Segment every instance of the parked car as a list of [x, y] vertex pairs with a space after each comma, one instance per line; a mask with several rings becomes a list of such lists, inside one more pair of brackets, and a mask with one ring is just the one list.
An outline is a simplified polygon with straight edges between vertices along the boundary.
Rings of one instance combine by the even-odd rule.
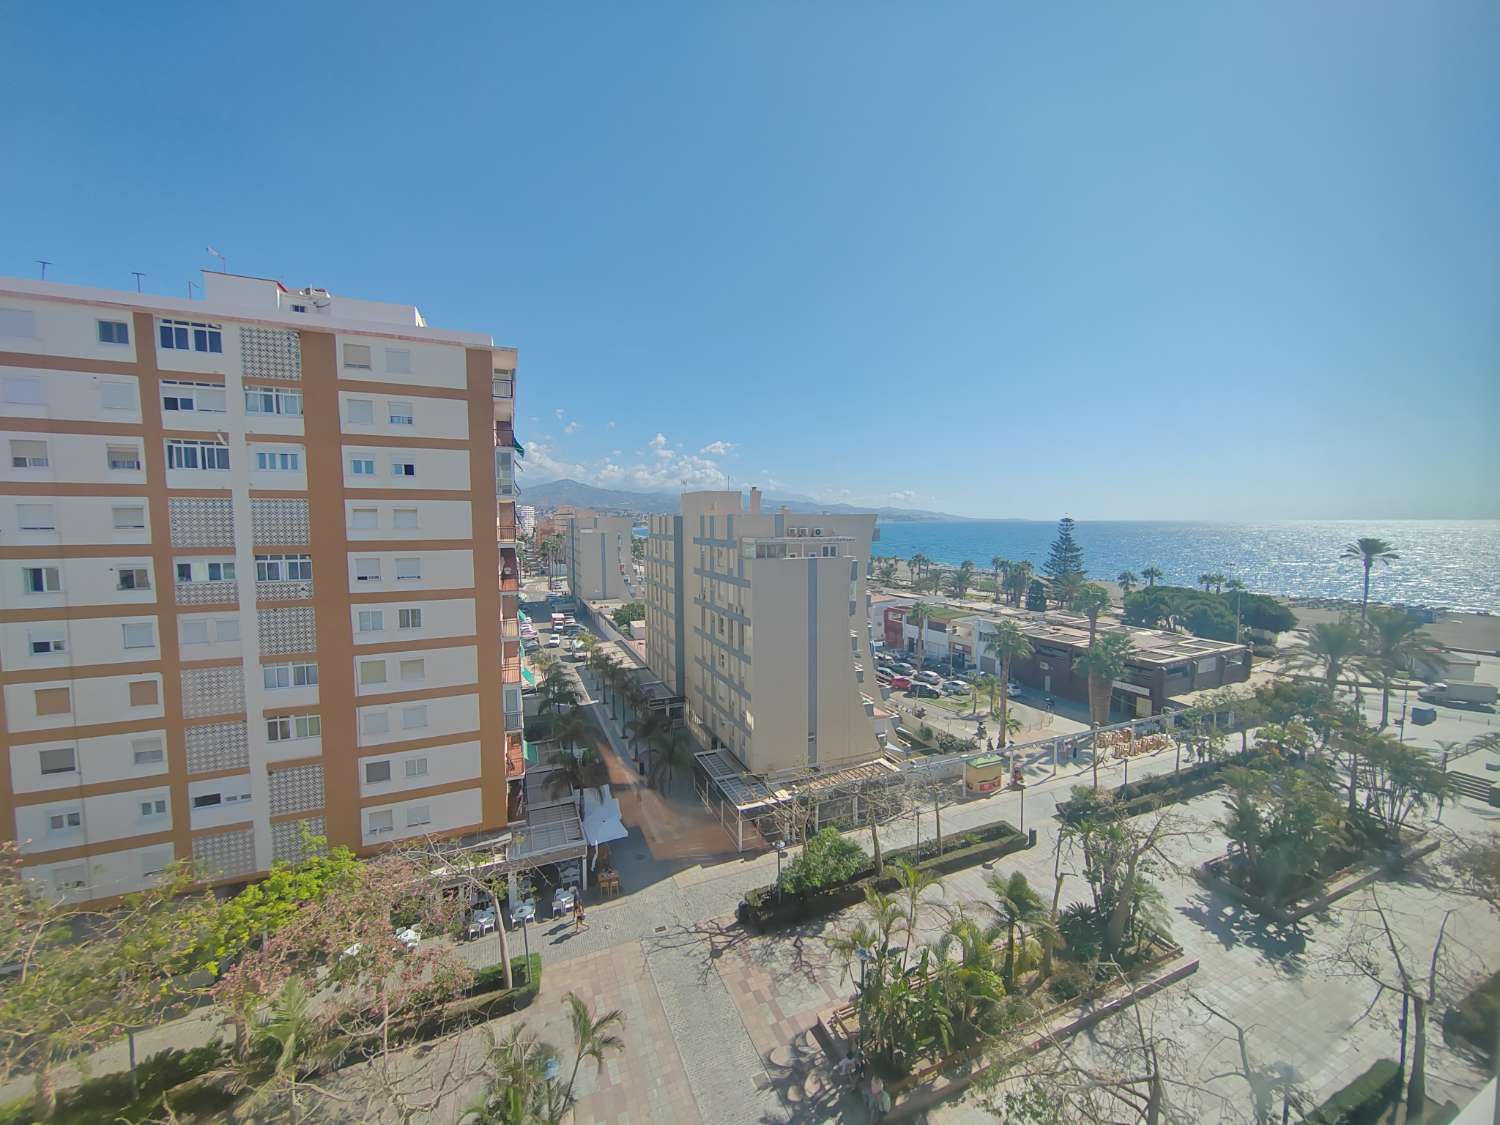
[[555, 633], [550, 636], [546, 642], [546, 648], [559, 648], [561, 645], [561, 636]]
[[908, 692], [910, 696], [918, 698], [937, 698], [942, 694], [938, 688], [925, 682], [911, 682]]
[[911, 681], [909, 677], [904, 675], [895, 675], [890, 678], [889, 683], [889, 687], [894, 690], [905, 690], [911, 688]]
[[915, 667], [909, 663], [903, 662], [897, 662], [892, 665], [892, 670], [898, 674], [909, 676], [916, 671]]
[[970, 685], [961, 680], [956, 679], [945, 681], [942, 685], [943, 694], [958, 696], [967, 696], [970, 692]]
[[1019, 694], [1023, 691], [1024, 685], [1017, 681], [1010, 681], [1007, 686], [1007, 691], [1010, 696], [1015, 696]]
[[943, 678], [939, 673], [929, 670], [924, 670], [914, 674], [912, 678], [917, 681], [936, 687], [942, 684]]

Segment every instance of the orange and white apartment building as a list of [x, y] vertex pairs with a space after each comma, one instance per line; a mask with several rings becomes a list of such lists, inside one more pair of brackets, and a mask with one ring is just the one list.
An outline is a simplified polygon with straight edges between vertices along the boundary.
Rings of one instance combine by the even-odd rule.
[[107, 899], [145, 886], [173, 859], [194, 859], [209, 883], [240, 883], [302, 853], [305, 830], [362, 851], [414, 836], [474, 834], [506, 826], [524, 767], [513, 474], [516, 352], [483, 334], [430, 328], [416, 308], [286, 288], [277, 281], [207, 272], [200, 301], [0, 278], [0, 836], [19, 840], [27, 873], [52, 895], [78, 901]]

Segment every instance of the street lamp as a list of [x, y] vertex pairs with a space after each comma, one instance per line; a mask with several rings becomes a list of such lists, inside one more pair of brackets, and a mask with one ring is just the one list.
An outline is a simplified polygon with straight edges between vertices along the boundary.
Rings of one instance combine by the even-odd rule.
[[858, 999], [859, 1017], [859, 1027], [857, 1049], [859, 1056], [863, 1057], [863, 1043], [865, 996], [866, 965], [873, 959], [874, 955], [871, 950], [863, 946], [856, 946], [855, 953], [860, 965], [860, 974]]
[[776, 852], [777, 860], [777, 870], [776, 885], [778, 902], [781, 898], [782, 892], [782, 865], [783, 859], [786, 849], [785, 841], [778, 839], [773, 844]]

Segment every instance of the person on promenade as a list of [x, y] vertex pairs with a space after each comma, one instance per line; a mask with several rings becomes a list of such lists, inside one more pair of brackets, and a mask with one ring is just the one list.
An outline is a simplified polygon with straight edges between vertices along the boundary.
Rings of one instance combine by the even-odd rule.
[[575, 934], [588, 929], [589, 925], [586, 921], [585, 909], [582, 900], [581, 895], [575, 895], [574, 904]]

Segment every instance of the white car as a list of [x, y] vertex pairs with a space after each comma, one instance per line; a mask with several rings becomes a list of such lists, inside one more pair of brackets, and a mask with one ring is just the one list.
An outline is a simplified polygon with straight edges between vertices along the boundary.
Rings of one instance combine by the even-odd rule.
[[936, 672], [929, 670], [924, 670], [915, 673], [911, 678], [916, 681], [926, 683], [932, 686], [937, 687], [941, 685], [943, 681], [941, 676]]
[[561, 645], [561, 636], [554, 634], [547, 639], [545, 647], [549, 648], [559, 648]]

